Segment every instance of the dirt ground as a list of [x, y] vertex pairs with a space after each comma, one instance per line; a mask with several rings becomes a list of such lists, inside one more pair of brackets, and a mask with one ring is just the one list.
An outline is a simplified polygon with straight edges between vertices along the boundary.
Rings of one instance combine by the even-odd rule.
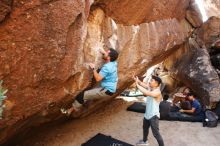
[[[127, 106], [131, 104], [138, 99], [127, 97], [119, 97], [108, 105], [89, 116], [81, 119], [73, 120], [64, 123], [60, 125], [46, 128], [41, 132], [36, 134], [32, 137], [27, 139], [18, 145], [31, 146], [79, 146], [84, 143], [92, 137], [98, 133], [103, 133], [103, 134], [112, 136], [112, 137], [134, 145], [136, 142], [142, 138], [142, 126], [143, 114], [139, 113], [131, 112], [126, 111]], [[166, 146], [220, 146], [220, 125], [216, 128], [206, 128], [202, 127], [202, 123], [178, 122], [160, 121], [160, 130]], [[149, 138], [150, 146], [157, 146], [157, 143], [150, 130]]]

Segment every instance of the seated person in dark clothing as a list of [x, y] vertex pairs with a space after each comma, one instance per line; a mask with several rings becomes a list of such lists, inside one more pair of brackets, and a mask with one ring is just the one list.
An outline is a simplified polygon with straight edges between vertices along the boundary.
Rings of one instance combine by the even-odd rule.
[[181, 103], [180, 105], [181, 109], [186, 110], [191, 110], [192, 108], [191, 102], [187, 100], [187, 98], [186, 96], [186, 100]]
[[160, 119], [166, 119], [169, 115], [171, 104], [171, 103], [167, 101], [169, 97], [167, 94], [165, 95], [164, 95], [162, 103], [161, 101], [159, 106], [160, 110]]
[[186, 98], [186, 100], [190, 102], [191, 104], [191, 109], [186, 110], [182, 109], [178, 110], [173, 110], [171, 107], [171, 113], [170, 111], [168, 120], [179, 121], [185, 121], [198, 122], [202, 122], [204, 117], [204, 112], [203, 114], [201, 105], [197, 99], [195, 99], [195, 95], [194, 95], [191, 93], [189, 93]]
[[201, 113], [202, 109], [201, 105], [197, 99], [195, 99], [195, 95], [191, 93], [190, 92], [187, 96], [187, 100], [191, 102], [191, 104], [192, 108], [189, 110], [180, 109], [179, 112], [193, 115], [197, 115]]

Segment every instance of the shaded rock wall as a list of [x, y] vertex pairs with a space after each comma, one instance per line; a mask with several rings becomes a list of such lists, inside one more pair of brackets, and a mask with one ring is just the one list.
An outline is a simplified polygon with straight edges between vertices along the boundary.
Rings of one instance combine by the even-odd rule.
[[0, 3], [0, 13], [1, 11], [0, 16], [0, 21], [1, 23], [4, 19], [5, 21], [5, 19], [10, 12], [11, 12], [12, 0], [1, 0]]
[[[169, 70], [176, 79], [182, 82], [194, 90], [194, 91], [202, 101], [206, 105], [210, 105], [211, 102], [216, 102], [220, 101], [220, 81], [217, 73], [211, 62], [210, 58], [209, 51], [212, 45], [219, 37], [220, 32], [219, 31], [220, 25], [218, 17], [212, 17], [199, 28], [194, 31], [194, 38], [190, 38], [188, 42], [184, 45], [180, 47], [180, 49], [171, 55], [164, 63], [165, 67]], [[215, 58], [216, 63], [217, 65], [219, 59]]]
[[220, 85], [219, 78], [213, 66], [212, 66], [208, 52], [206, 48], [201, 48], [197, 46], [194, 46], [196, 42], [189, 42], [190, 46], [183, 46], [183, 48], [176, 52], [176, 54], [171, 55], [165, 62], [165, 66], [172, 74], [175, 78], [183, 83], [194, 91], [202, 101], [202, 103], [206, 105], [210, 105], [211, 102], [216, 102], [220, 101], [219, 95], [220, 91]]

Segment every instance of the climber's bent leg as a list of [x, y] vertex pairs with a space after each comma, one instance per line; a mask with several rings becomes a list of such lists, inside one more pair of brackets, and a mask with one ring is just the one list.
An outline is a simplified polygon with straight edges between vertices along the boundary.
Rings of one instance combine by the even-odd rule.
[[105, 89], [101, 87], [97, 88], [96, 88], [89, 90], [85, 91], [84, 96], [84, 101], [97, 99], [101, 99], [106, 97], [110, 97], [113, 93], [112, 94], [108, 94], [108, 93], [107, 89]]
[[89, 90], [81, 92], [75, 99], [74, 103], [73, 101], [72, 107], [67, 110], [65, 110], [67, 111], [63, 113], [67, 113], [65, 114], [69, 115], [74, 111], [79, 111], [82, 105], [85, 102], [89, 100], [100, 99], [107, 97], [109, 97], [114, 94], [110, 92], [106, 89], [101, 88], [103, 87], [98, 87], [100, 88], [96, 88]]

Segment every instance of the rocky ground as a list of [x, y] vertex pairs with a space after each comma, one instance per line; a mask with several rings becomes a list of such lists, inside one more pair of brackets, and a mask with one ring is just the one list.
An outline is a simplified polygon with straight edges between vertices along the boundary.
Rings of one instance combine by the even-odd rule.
[[[139, 113], [130, 112], [126, 111], [127, 106], [128, 106], [138, 99], [134, 98], [127, 98], [119, 97], [109, 104], [95, 113], [87, 117], [81, 119], [73, 120], [64, 123], [57, 126], [48, 126], [35, 133], [33, 137], [27, 139], [18, 145], [21, 146], [79, 146], [85, 142], [98, 133], [102, 133], [113, 137], [131, 144], [135, 144], [142, 136], [142, 124], [143, 114]], [[204, 128], [201, 123], [179, 122], [160, 121], [160, 130], [165, 142], [165, 146], [219, 146], [220, 140], [220, 127], [214, 128]], [[151, 146], [157, 146], [156, 140], [153, 137], [150, 131], [149, 141]]]

